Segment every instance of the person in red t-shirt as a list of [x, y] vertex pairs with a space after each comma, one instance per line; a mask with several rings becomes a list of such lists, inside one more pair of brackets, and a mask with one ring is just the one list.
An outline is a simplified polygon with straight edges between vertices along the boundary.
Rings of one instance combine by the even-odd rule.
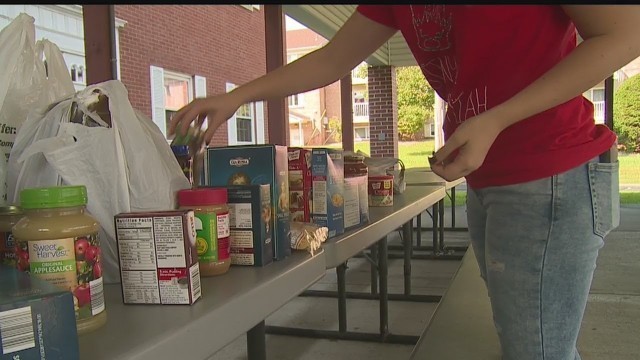
[[[503, 359], [579, 360], [576, 343], [599, 249], [603, 246], [603, 238], [617, 225], [619, 213], [618, 164], [606, 155], [615, 144], [616, 136], [606, 126], [594, 124], [593, 105], [580, 94], [640, 55], [640, 43], [635, 39], [640, 30], [640, 6], [530, 6], [360, 5], [351, 17], [325, 46], [228, 93], [195, 100], [177, 113], [171, 121], [170, 132], [185, 132], [192, 122], [202, 124], [206, 116], [208, 126], [204, 138], [208, 143], [216, 130], [244, 103], [292, 95], [328, 85], [344, 76], [400, 30], [427, 80], [448, 105], [443, 128], [446, 141], [430, 160], [432, 171], [448, 180], [465, 177], [468, 184], [467, 212], [471, 242], [490, 296]], [[576, 46], [576, 31], [584, 40]]]

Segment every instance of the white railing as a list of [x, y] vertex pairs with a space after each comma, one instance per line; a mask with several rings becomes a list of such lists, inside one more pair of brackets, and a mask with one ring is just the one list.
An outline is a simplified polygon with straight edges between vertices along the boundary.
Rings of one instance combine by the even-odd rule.
[[603, 101], [595, 101], [597, 102], [593, 102], [594, 108], [594, 118], [597, 123], [604, 123], [605, 115], [605, 102]]
[[356, 116], [369, 116], [369, 108], [368, 103], [364, 102], [366, 103], [353, 103], [353, 115]]

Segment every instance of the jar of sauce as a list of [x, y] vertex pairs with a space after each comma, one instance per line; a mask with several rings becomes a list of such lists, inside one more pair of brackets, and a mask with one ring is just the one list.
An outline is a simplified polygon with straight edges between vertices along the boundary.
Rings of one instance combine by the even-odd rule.
[[227, 203], [228, 199], [226, 188], [200, 188], [196, 189], [186, 189], [178, 192], [178, 203], [180, 209], [194, 209], [197, 237], [196, 242], [201, 276], [214, 276], [226, 273], [229, 269], [231, 264], [230, 253], [230, 229], [229, 212]]
[[368, 168], [364, 161], [364, 156], [360, 155], [345, 155], [344, 158], [344, 177], [349, 177], [368, 176]]
[[18, 259], [17, 259], [15, 251], [15, 244], [12, 232], [13, 227], [24, 215], [21, 209], [15, 206], [2, 206], [0, 209], [0, 264], [4, 264], [16, 268]]
[[78, 334], [83, 334], [103, 326], [106, 322], [106, 316], [103, 286], [101, 254], [98, 234], [100, 227], [98, 223], [93, 217], [86, 213], [87, 193], [85, 186], [62, 186], [58, 187], [25, 189], [20, 193], [21, 207], [26, 215], [12, 228], [17, 246], [16, 252], [20, 258], [26, 257], [26, 263], [18, 264], [20, 270], [27, 272], [73, 294]]

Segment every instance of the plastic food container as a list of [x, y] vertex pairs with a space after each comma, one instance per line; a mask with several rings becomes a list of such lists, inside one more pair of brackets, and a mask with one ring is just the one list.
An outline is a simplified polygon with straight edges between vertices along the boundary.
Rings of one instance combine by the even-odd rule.
[[0, 264], [4, 264], [15, 268], [17, 264], [17, 260], [15, 252], [15, 244], [12, 232], [13, 227], [24, 215], [21, 209], [15, 206], [4, 206], [0, 208]]
[[212, 276], [224, 274], [228, 271], [231, 264], [230, 253], [230, 227], [227, 188], [200, 188], [182, 190], [178, 192], [178, 202], [180, 209], [193, 209], [195, 214], [195, 220], [197, 237], [196, 242], [201, 276]]
[[369, 206], [374, 207], [393, 206], [393, 176], [389, 175], [384, 176], [368, 176], [368, 188]]
[[58, 187], [25, 189], [21, 193], [21, 207], [26, 215], [13, 227], [13, 234], [17, 245], [16, 250], [19, 259], [17, 267], [62, 289], [71, 291], [74, 297], [77, 331], [81, 334], [97, 329], [106, 323], [106, 315], [104, 298], [100, 244], [98, 234], [100, 227], [97, 221], [86, 212], [87, 195], [86, 186], [62, 186]]
[[171, 148], [177, 161], [188, 180], [193, 184], [193, 175], [192, 160], [190, 152], [190, 149], [188, 145], [172, 145]]

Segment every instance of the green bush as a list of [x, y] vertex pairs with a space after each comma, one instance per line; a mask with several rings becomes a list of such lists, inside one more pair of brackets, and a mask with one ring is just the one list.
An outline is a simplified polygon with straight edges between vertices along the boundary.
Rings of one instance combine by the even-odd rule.
[[424, 106], [412, 105], [407, 105], [398, 108], [398, 132], [400, 140], [412, 140], [415, 135], [423, 130], [428, 113]]
[[627, 152], [640, 152], [640, 74], [634, 76], [623, 82], [614, 95], [614, 130], [617, 134], [619, 143]]

